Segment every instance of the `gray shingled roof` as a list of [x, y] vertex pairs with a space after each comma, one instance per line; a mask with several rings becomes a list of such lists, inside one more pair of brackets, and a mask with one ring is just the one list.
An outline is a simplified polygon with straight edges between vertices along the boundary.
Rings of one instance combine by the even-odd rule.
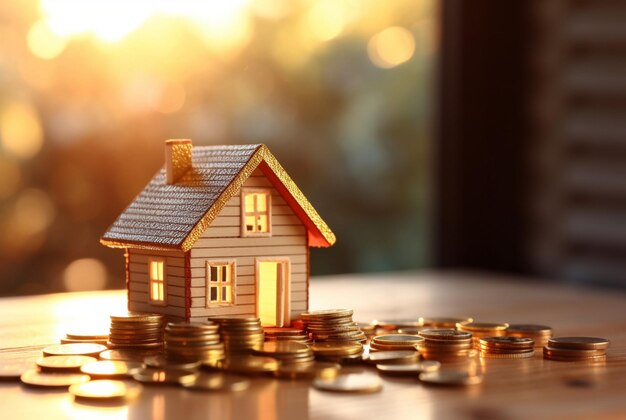
[[124, 243], [149, 244], [166, 247], [178, 247], [230, 183], [242, 169], [261, 145], [228, 145], [224, 146], [193, 147], [193, 169], [189, 171], [173, 185], [167, 185], [165, 181], [165, 168], [161, 169], [139, 195], [130, 204], [104, 234], [102, 239]]

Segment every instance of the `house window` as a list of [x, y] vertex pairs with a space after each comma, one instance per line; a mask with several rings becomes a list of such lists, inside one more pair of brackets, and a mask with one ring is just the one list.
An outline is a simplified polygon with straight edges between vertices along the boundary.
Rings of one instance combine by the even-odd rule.
[[207, 306], [212, 306], [218, 304], [234, 304], [234, 281], [235, 275], [233, 262], [207, 262], [207, 292], [206, 296]]
[[164, 266], [165, 264], [163, 259], [149, 259], [149, 289], [150, 301], [154, 303], [165, 303], [165, 298], [164, 287], [165, 283], [164, 270]]
[[243, 232], [244, 236], [252, 236], [256, 235], [263, 236], [270, 233], [270, 226], [271, 222], [270, 218], [271, 198], [270, 190], [253, 189], [255, 190], [243, 190]]

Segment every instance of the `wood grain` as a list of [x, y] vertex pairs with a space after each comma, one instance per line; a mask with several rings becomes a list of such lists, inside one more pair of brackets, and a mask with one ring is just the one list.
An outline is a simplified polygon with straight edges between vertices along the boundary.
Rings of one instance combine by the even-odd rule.
[[[307, 382], [278, 381], [267, 378], [254, 378], [251, 389], [241, 394], [199, 393], [168, 387], [146, 387], [141, 397], [128, 405], [102, 407], [75, 403], [69, 395], [61, 392], [48, 393], [25, 388], [17, 383], [0, 383], [0, 405], [9, 418], [41, 418], [44, 412], [46, 419], [95, 418], [166, 419], [170, 418], [201, 419], [337, 419], [504, 418], [624, 418], [626, 414], [626, 294], [622, 292], [593, 290], [543, 283], [533, 279], [514, 278], [483, 273], [450, 272], [337, 276], [312, 279], [310, 293], [311, 308], [354, 308], [356, 320], [393, 319], [420, 316], [468, 315], [478, 320], [551, 324], [557, 335], [588, 335], [609, 338], [611, 343], [605, 364], [593, 364], [549, 361], [538, 357], [526, 361], [486, 359], [481, 362], [485, 373], [484, 384], [467, 389], [429, 388], [412, 379], [383, 379], [384, 387], [381, 393], [370, 395], [345, 395], [326, 393], [310, 388]], [[0, 299], [0, 360], [9, 359], [20, 353], [36, 355], [42, 345], [57, 342], [68, 327], [76, 324], [107, 325], [108, 313], [125, 308], [124, 291], [115, 291]]]

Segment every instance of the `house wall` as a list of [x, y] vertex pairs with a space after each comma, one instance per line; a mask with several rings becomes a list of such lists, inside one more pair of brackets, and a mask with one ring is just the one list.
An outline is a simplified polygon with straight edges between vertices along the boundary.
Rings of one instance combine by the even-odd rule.
[[[272, 237], [241, 237], [241, 212], [240, 193], [233, 196], [190, 251], [190, 269], [191, 275], [190, 294], [191, 302], [190, 315], [192, 320], [204, 320], [211, 315], [256, 315], [256, 290], [255, 257], [288, 257], [291, 265], [291, 282], [290, 286], [291, 318], [296, 318], [303, 311], [308, 310], [308, 266], [309, 250], [307, 244], [307, 233], [303, 224], [263, 174], [258, 169], [244, 182], [244, 187], [257, 187], [270, 188], [272, 193], [271, 203]], [[236, 260], [235, 305], [210, 308], [206, 308], [206, 260]]]
[[[185, 318], [185, 254], [181, 251], [162, 251], [135, 249], [127, 249], [127, 283], [129, 303], [129, 310], [136, 311], [161, 313], [175, 317]], [[165, 259], [165, 284], [166, 306], [151, 304], [149, 300], [149, 266], [148, 262], [150, 257], [160, 257]]]

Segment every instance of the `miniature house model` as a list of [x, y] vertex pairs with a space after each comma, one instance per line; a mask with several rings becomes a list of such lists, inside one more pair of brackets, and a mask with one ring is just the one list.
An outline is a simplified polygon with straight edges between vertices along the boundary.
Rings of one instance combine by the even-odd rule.
[[165, 144], [165, 165], [111, 226], [101, 239], [101, 243], [110, 247], [125, 249], [126, 277], [129, 310], [159, 313], [191, 321], [205, 321], [207, 317], [221, 315], [258, 316], [265, 326], [286, 326], [302, 312], [308, 310], [309, 260], [309, 247], [330, 247], [335, 241], [335, 236], [265, 145], [211, 146], [193, 148], [190, 140], [167, 140]]

